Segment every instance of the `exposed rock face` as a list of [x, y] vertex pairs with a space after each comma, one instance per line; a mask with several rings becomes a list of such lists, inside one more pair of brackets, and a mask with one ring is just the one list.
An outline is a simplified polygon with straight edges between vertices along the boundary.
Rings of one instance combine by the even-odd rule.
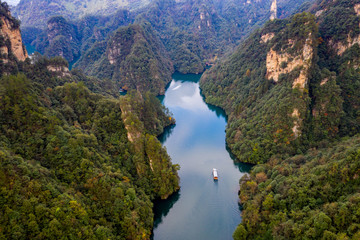
[[317, 17], [319, 17], [324, 11], [325, 10], [320, 10], [316, 12], [315, 15]]
[[271, 13], [270, 20], [273, 20], [277, 18], [277, 0], [273, 0], [271, 6], [270, 11]]
[[291, 116], [294, 118], [294, 125], [292, 129], [292, 130], [294, 134], [295, 138], [298, 138], [299, 137], [301, 133], [300, 128], [302, 120], [300, 117], [300, 113], [298, 109], [296, 108], [295, 108]]
[[68, 68], [64, 66], [58, 65], [51, 65], [47, 66], [47, 68], [50, 72], [57, 73], [55, 74], [61, 77], [67, 77], [71, 76], [71, 74]]
[[272, 39], [274, 39], [272, 38], [276, 35], [273, 33], [268, 33], [266, 34], [261, 36], [261, 41], [259, 42], [264, 43], [266, 43]]
[[156, 94], [164, 94], [166, 84], [171, 81], [171, 73], [174, 72], [172, 63], [162, 43], [153, 30], [150, 25], [143, 25], [133, 24], [126, 27], [120, 27], [104, 46], [102, 54], [98, 54], [92, 55], [90, 48], [89, 56], [79, 60], [88, 62], [88, 58], [92, 58], [92, 64], [84, 63], [82, 68], [87, 74], [104, 78], [112, 79], [118, 83], [120, 87], [139, 90], [140, 92], [151, 91]]
[[360, 4], [356, 4], [354, 7], [354, 9], [357, 15], [359, 16], [360, 14]]
[[[355, 38], [351, 38], [349, 33], [347, 40], [346, 39], [346, 43], [340, 42], [335, 42], [335, 43], [331, 40], [329, 41], [329, 45], [336, 51], [337, 55], [342, 55], [345, 51], [351, 47], [356, 44], [360, 44], [360, 35], [356, 36]], [[360, 8], [360, 5], [359, 6]], [[360, 9], [359, 10], [360, 12]]]
[[[310, 35], [305, 44], [300, 54], [296, 56], [293, 56], [286, 52], [282, 52], [278, 53], [271, 48], [267, 55], [266, 61], [267, 73], [266, 75], [267, 79], [272, 79], [276, 82], [278, 82], [280, 74], [286, 74], [292, 72], [296, 68], [301, 68], [299, 76], [294, 80], [293, 84], [293, 88], [298, 87], [301, 89], [304, 89], [308, 80], [307, 73], [312, 63], [313, 56], [314, 54], [312, 46], [311, 35]], [[290, 44], [293, 41], [289, 41]]]
[[0, 47], [0, 51], [6, 63], [9, 60], [7, 60], [9, 53], [11, 53], [20, 61], [25, 61], [25, 60], [28, 56], [27, 52], [23, 44], [21, 35], [19, 27], [14, 26], [14, 25], [11, 21], [11, 20], [4, 16], [1, 16], [0, 20], [1, 22], [0, 35], [4, 37], [5, 42], [8, 41], [10, 42], [10, 46], [7, 45]]

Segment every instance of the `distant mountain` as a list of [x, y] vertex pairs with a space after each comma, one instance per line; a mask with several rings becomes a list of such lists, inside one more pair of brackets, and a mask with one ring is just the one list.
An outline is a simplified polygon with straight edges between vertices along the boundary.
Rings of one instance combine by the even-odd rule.
[[23, 27], [29, 26], [34, 27], [43, 28], [50, 17], [56, 16], [60, 15], [73, 20], [79, 19], [87, 15], [109, 15], [113, 14], [120, 9], [127, 9], [132, 10], [140, 8], [150, 3], [150, 0], [82, 0], [84, 1], [74, 0], [21, 0], [15, 8], [14, 11], [14, 16], [21, 20]]
[[[164, 58], [170, 58], [175, 70], [184, 73], [200, 73], [204, 71], [207, 64], [213, 64], [220, 57], [229, 52], [253, 29], [267, 21], [272, 16], [284, 17], [290, 15], [303, 1], [282, 1], [268, 0], [250, 1], [238, 0], [212, 1], [198, 0], [194, 1], [186, 0], [179, 1], [171, 0], [158, 0], [152, 2], [146, 7], [131, 11], [125, 10], [118, 10], [115, 14], [108, 16], [87, 16], [72, 22], [65, 17], [53, 17], [49, 19], [44, 30], [40, 33], [34, 28], [23, 28], [24, 37], [27, 45], [33, 45], [39, 52], [48, 56], [63, 56], [76, 67], [83, 69], [89, 74], [98, 75], [101, 71], [94, 72], [99, 68], [99, 63], [94, 64], [104, 52], [109, 41], [119, 27], [134, 23], [142, 26], [151, 25], [151, 31], [154, 38], [159, 39], [165, 47]], [[110, 71], [110, 66], [106, 77], [117, 77], [115, 73]], [[127, 84], [132, 88], [140, 84]], [[146, 89], [152, 89], [151, 85], [147, 86]], [[158, 85], [154, 88], [162, 89]], [[163, 89], [157, 92], [162, 93]]]

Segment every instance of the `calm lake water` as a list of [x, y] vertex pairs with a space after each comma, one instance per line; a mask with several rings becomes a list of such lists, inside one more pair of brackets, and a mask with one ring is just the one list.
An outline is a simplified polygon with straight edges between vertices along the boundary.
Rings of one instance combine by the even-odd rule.
[[[173, 74], [173, 80], [167, 90], [163, 99], [163, 104], [170, 109], [176, 120], [176, 126], [169, 129], [159, 138], [172, 158], [172, 162], [181, 165], [179, 173], [181, 181], [181, 190], [172, 196], [168, 200], [155, 202], [155, 211], [154, 240], [223, 240], [232, 239], [232, 235], [237, 226], [241, 221], [240, 211], [238, 201], [239, 179], [250, 170], [251, 166], [234, 162], [226, 148], [225, 137], [226, 117], [221, 109], [206, 104], [200, 93], [199, 83], [200, 75], [191, 75]], [[212, 176], [212, 168], [218, 168], [219, 181], [214, 182]]]

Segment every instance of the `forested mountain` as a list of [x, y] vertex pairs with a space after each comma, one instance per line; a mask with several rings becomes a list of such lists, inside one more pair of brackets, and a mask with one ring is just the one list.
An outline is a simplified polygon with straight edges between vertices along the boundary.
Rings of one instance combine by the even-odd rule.
[[163, 44], [154, 32], [150, 24], [146, 24], [140, 25], [134, 24], [124, 27], [120, 27], [107, 42], [100, 42], [86, 52], [76, 64], [75, 67], [83, 69], [86, 74], [102, 78], [111, 79], [118, 82], [123, 89], [136, 89], [142, 92], [149, 90], [156, 94], [164, 94], [166, 84], [170, 82], [173, 71], [173, 66]]
[[[165, 198], [179, 189], [178, 166], [172, 164], [170, 158], [156, 137], [163, 132], [163, 128], [175, 122], [167, 110], [163, 107], [155, 96], [147, 92], [130, 92], [125, 96], [120, 97], [118, 93], [119, 86], [116, 82], [87, 77], [78, 71], [69, 71], [67, 62], [60, 57], [48, 59], [37, 54], [30, 59], [22, 59], [9, 50], [9, 59], [14, 67], [10, 71], [1, 69], [0, 74], [0, 213], [0, 239], [57, 239], [61, 238], [78, 239], [150, 239], [153, 223], [152, 199]], [[6, 19], [12, 28], [18, 31], [18, 22], [12, 18], [5, 3], [0, 4], [1, 19]], [[6, 33], [7, 25], [1, 24], [0, 37], [8, 42]], [[8, 44], [1, 49], [13, 49]], [[26, 56], [26, 52], [18, 56]]]
[[[328, 11], [317, 12], [317, 17], [309, 13], [298, 14], [289, 19], [270, 21], [261, 29], [252, 34], [231, 57], [214, 67], [204, 75], [201, 81], [202, 88], [208, 102], [219, 105], [225, 109], [230, 116], [227, 134], [227, 141], [234, 154], [242, 161], [257, 163], [263, 162], [273, 155], [280, 154], [288, 154], [292, 155], [306, 150], [310, 147], [334, 140], [341, 136], [353, 135], [359, 132], [358, 102], [359, 96], [356, 90], [359, 83], [357, 74], [358, 48], [357, 40], [359, 28], [359, 18], [356, 11], [356, 4], [352, 1], [336, 1], [336, 4], [330, 1], [333, 6], [327, 7]], [[347, 16], [346, 19], [335, 19], [336, 15]]]
[[[144, 8], [140, 8], [134, 11], [120, 10], [109, 16], [92, 15], [84, 17], [76, 21], [70, 21], [63, 17], [53, 17], [49, 19], [44, 30], [40, 34], [34, 25], [23, 29], [25, 44], [34, 46], [37, 51], [48, 56], [63, 56], [76, 67], [84, 68], [87, 73], [97, 76], [96, 71], [89, 71], [89, 69], [98, 68], [99, 62], [87, 57], [92, 55], [97, 61], [104, 53], [106, 48], [111, 45], [110, 41], [114, 40], [114, 36], [119, 27], [123, 27], [129, 24], [138, 24], [155, 39], [160, 39], [162, 44], [156, 43], [161, 49], [163, 44], [167, 53], [162, 55], [163, 61], [167, 62], [172, 61], [175, 70], [184, 73], [200, 73], [204, 71], [206, 64], [213, 64], [218, 57], [233, 49], [244, 36], [248, 34], [251, 30], [267, 21], [272, 16], [284, 17], [290, 15], [303, 1], [280, 1], [264, 0], [258, 1], [232, 0], [220, 1], [216, 0], [210, 1], [199, 0], [195, 1], [189, 0], [180, 1], [170, 0], [158, 0], [152, 2]], [[112, 77], [117, 75], [114, 67], [112, 72], [108, 70], [107, 77]], [[147, 46], [142, 50], [152, 55], [153, 50]], [[158, 76], [162, 82], [167, 82], [167, 76]], [[142, 83], [130, 84], [132, 89]], [[162, 68], [157, 60], [155, 68]], [[164, 68], [172, 70], [166, 63]], [[152, 68], [148, 63], [146, 68]], [[163, 93], [162, 89], [156, 93]], [[124, 65], [130, 65], [127, 63], [120, 63]]]
[[253, 168], [250, 177], [246, 177], [241, 180], [240, 200], [244, 208], [242, 215], [243, 221], [234, 233], [234, 240], [247, 239], [355, 239], [360, 239], [360, 231], [359, 227], [360, 221], [360, 137], [356, 136], [345, 140], [330, 147], [317, 150], [313, 149], [304, 155], [298, 155], [284, 160], [276, 157], [271, 158], [268, 164], [262, 164]]
[[337, 0], [339, 1], [316, 1], [313, 5], [309, 4], [302, 7], [306, 12], [297, 14], [287, 19], [270, 21], [241, 44], [235, 53], [206, 72], [201, 79], [201, 86], [207, 102], [223, 107], [229, 116], [227, 131], [227, 144], [240, 161], [258, 164], [251, 172], [250, 176], [241, 179], [240, 198], [244, 210], [242, 222], [234, 234], [234, 239], [358, 239], [360, 235], [359, 224], [359, 176], [360, 172], [359, 147], [359, 88], [360, 80], [358, 71], [360, 58], [359, 45], [360, 1]]
[[150, 3], [150, 0], [84, 0], [80, 1], [76, 0], [21, 0], [15, 8], [14, 11], [14, 16], [21, 20], [23, 26], [38, 27], [44, 28], [49, 18], [56, 16], [63, 16], [69, 19], [79, 19], [87, 15], [97, 15], [104, 16], [113, 14], [120, 9], [125, 9], [134, 10], [145, 6]]

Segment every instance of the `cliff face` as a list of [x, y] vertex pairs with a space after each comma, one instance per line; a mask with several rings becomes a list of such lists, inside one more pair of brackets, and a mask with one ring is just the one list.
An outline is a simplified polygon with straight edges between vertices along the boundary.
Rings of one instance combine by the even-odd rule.
[[171, 81], [171, 75], [174, 71], [172, 63], [162, 43], [155, 34], [149, 24], [142, 25], [130, 25], [127, 27], [122, 27], [106, 42], [101, 43], [95, 48], [89, 49], [80, 60], [76, 66], [83, 69], [87, 73], [99, 77], [112, 79], [118, 83], [120, 87], [127, 89], [135, 89], [144, 92], [149, 90], [156, 94], [164, 94], [166, 84]]
[[298, 150], [304, 151], [311, 145], [317, 145], [324, 142], [333, 141], [340, 136], [352, 136], [360, 131], [359, 103], [360, 99], [359, 87], [360, 49], [359, 44], [360, 34], [359, 1], [348, 1], [344, 0], [332, 1], [319, 1], [307, 9], [312, 13], [297, 14], [290, 19], [268, 22], [261, 30], [254, 32], [252, 36], [244, 42], [234, 54], [222, 63], [215, 66], [204, 74], [201, 80], [201, 86], [208, 102], [223, 107], [229, 116], [229, 122], [227, 132], [227, 143], [235, 155], [242, 161], [256, 163], [269, 160], [274, 154], [295, 154]]
[[[308, 71], [313, 63], [314, 51], [312, 46], [314, 45], [313, 40], [310, 32], [309, 35], [301, 49], [295, 54], [290, 54], [285, 51], [288, 49], [282, 49], [278, 52], [271, 48], [267, 54], [266, 61], [266, 65], [267, 71], [266, 78], [274, 80], [277, 83], [281, 74], [287, 74], [291, 72], [297, 68], [301, 69], [299, 75], [293, 82], [293, 88], [298, 87], [304, 89], [308, 81]], [[290, 47], [294, 47], [295, 43], [293, 39], [288, 39]]]
[[[302, 139], [306, 130], [305, 121], [310, 102], [309, 88], [311, 74], [315, 59], [317, 42], [315, 37], [318, 34], [314, 16], [305, 13], [296, 15], [288, 20], [274, 21], [268, 22], [264, 28], [256, 32], [245, 41], [234, 54], [223, 63], [214, 67], [204, 74], [201, 80], [201, 86], [208, 102], [212, 104], [217, 104], [224, 108], [229, 116], [229, 122], [226, 136], [228, 145], [236, 156], [242, 161], [256, 163], [264, 161], [276, 152], [292, 152], [294, 144]], [[307, 26], [300, 30], [299, 26]]]
[[[151, 97], [148, 93], [143, 95], [139, 92], [132, 91], [132, 92], [121, 98], [121, 105], [122, 117], [127, 133], [128, 140], [133, 144], [136, 153], [136, 157], [134, 162], [138, 176], [142, 179], [147, 179], [149, 182], [155, 196], [165, 200], [173, 193], [179, 189], [179, 178], [177, 174], [177, 165], [172, 165], [171, 160], [159, 141], [154, 135], [150, 135], [145, 126], [152, 121], [151, 118], [141, 119], [144, 111], [149, 111], [149, 101]], [[169, 116], [162, 113], [161, 116], [154, 116], [155, 121], [162, 122], [165, 126], [174, 123], [174, 120]], [[152, 114], [156, 115], [159, 113], [153, 112]], [[152, 98], [156, 98], [153, 95]], [[154, 123], [149, 124], [153, 125]]]
[[37, 38], [32, 43], [35, 47], [37, 51], [49, 57], [61, 56], [71, 63], [80, 56], [80, 41], [78, 38], [77, 30], [75, 26], [62, 17], [58, 16], [50, 19], [47, 23], [46, 28], [42, 33], [38, 34]]
[[10, 19], [9, 19], [5, 17], [0, 17], [1, 22], [0, 26], [1, 24], [0, 34], [4, 37], [5, 41], [9, 40], [10, 42], [10, 49], [4, 49], [7, 47], [2, 47], [2, 48], [5, 52], [5, 53], [9, 54], [9, 52], [12, 52], [19, 61], [24, 61], [28, 56], [26, 49], [24, 47], [21, 36], [20, 29], [15, 27], [14, 29], [13, 24]]
[[273, 0], [271, 6], [270, 11], [271, 13], [270, 20], [273, 20], [277, 18], [277, 1], [275, 0]]
[[19, 25], [18, 21], [12, 17], [7, 6], [3, 3], [1, 3], [0, 8], [1, 13], [0, 16], [0, 38], [1, 36], [0, 46], [1, 60], [6, 64], [12, 64], [16, 61], [24, 61], [28, 56], [27, 52], [23, 44]]

